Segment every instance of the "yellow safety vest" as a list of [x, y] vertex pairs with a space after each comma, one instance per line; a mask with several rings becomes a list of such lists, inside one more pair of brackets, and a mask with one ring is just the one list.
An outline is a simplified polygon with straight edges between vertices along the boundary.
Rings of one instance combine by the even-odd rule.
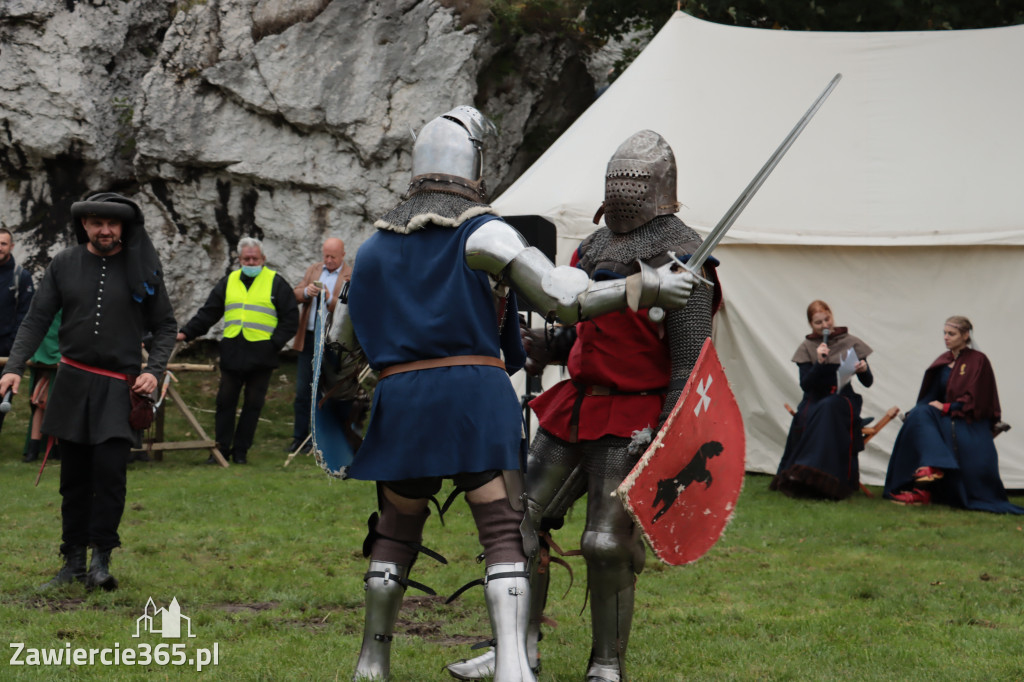
[[277, 316], [271, 296], [275, 272], [265, 266], [247, 289], [241, 280], [241, 270], [233, 271], [228, 279], [225, 297], [225, 325], [224, 338], [234, 338], [241, 332], [245, 339], [251, 342], [269, 340], [277, 324]]

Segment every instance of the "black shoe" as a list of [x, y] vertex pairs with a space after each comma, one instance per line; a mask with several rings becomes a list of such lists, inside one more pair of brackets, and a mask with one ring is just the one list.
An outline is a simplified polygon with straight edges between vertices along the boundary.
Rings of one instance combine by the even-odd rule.
[[91, 589], [96, 587], [100, 587], [107, 591], [115, 591], [118, 587], [118, 581], [109, 571], [111, 550], [100, 551], [94, 548], [89, 568], [85, 578], [87, 587]]
[[27, 450], [23, 454], [23, 462], [28, 463], [36, 461], [39, 459], [39, 453], [41, 442], [39, 439], [30, 439], [27, 446]]
[[64, 550], [64, 557], [65, 563], [55, 577], [40, 587], [40, 591], [48, 591], [62, 588], [76, 581], [81, 582], [86, 582], [86, 554], [87, 548], [83, 546], [74, 546]]
[[246, 453], [235, 452], [233, 455], [233, 459], [234, 463], [239, 464], [247, 464], [247, 458]]

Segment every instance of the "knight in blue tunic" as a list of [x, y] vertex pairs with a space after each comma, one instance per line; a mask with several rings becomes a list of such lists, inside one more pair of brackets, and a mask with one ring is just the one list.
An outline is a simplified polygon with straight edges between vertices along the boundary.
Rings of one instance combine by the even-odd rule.
[[409, 570], [420, 551], [440, 558], [420, 545], [430, 499], [448, 476], [466, 495], [485, 552], [485, 597], [496, 642], [495, 681], [535, 680], [524, 651], [530, 602], [527, 563], [536, 550], [536, 538], [524, 521], [520, 461], [524, 436], [519, 401], [507, 375], [523, 366], [525, 355], [520, 337], [516, 292], [549, 320], [575, 321], [626, 307], [683, 308], [690, 295], [693, 277], [668, 265], [656, 269], [645, 265], [635, 276], [611, 283], [594, 283], [578, 268], [556, 267], [488, 207], [482, 175], [483, 138], [494, 126], [474, 108], [459, 107], [425, 124], [413, 148], [413, 177], [407, 199], [374, 223], [377, 230], [358, 250], [346, 306], [337, 306], [329, 337], [332, 344], [349, 353], [361, 348], [371, 367], [379, 372], [367, 434], [347, 471], [348, 477], [379, 481], [379, 514], [373, 514], [363, 552], [371, 559], [366, 581], [366, 621], [354, 679], [388, 679], [394, 625], [406, 586], [425, 587], [409, 580]]

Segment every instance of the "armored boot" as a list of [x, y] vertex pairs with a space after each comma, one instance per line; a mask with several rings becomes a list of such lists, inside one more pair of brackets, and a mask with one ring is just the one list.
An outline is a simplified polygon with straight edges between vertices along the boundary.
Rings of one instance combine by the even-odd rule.
[[585, 679], [589, 682], [620, 682], [625, 680], [624, 662], [631, 629], [634, 607], [636, 575], [642, 571], [645, 561], [645, 550], [639, 532], [622, 506], [609, 496], [616, 485], [617, 479], [594, 477], [589, 486], [587, 527], [582, 537], [581, 548], [587, 563], [588, 582], [591, 598], [592, 651]]
[[[540, 638], [540, 626], [547, 597], [550, 575], [547, 566], [540, 567], [541, 562], [534, 561], [530, 574], [530, 612], [526, 635], [526, 652], [529, 665], [534, 675], [540, 672], [540, 663], [538, 643]], [[446, 668], [452, 677], [462, 680], [476, 680], [489, 679], [495, 675], [496, 650], [492, 647], [482, 654], [473, 658], [461, 660], [447, 665]]]
[[100, 587], [107, 591], [115, 591], [118, 587], [118, 581], [110, 572], [110, 558], [112, 549], [100, 551], [94, 547], [88, 573], [86, 576], [86, 584], [89, 589]]
[[494, 676], [495, 668], [495, 651], [492, 646], [485, 653], [470, 659], [464, 659], [448, 664], [446, 668], [451, 676], [457, 679], [467, 681], [489, 679]]
[[592, 574], [591, 583], [592, 652], [585, 679], [589, 682], [620, 682], [625, 680], [624, 662], [631, 626], [635, 589], [635, 584], [632, 575], [628, 575], [628, 583], [607, 591], [596, 585]]
[[404, 594], [407, 568], [390, 562], [371, 560], [365, 579], [365, 588], [366, 592], [364, 634], [361, 649], [353, 679], [354, 681], [373, 680], [385, 681], [389, 679], [391, 645], [394, 627]]
[[63, 549], [64, 563], [56, 576], [38, 588], [42, 591], [49, 591], [62, 588], [76, 581], [85, 582], [86, 578], [86, 558], [87, 548], [83, 546], [73, 546]]
[[485, 598], [496, 643], [495, 648], [494, 682], [535, 682], [535, 677], [526, 654], [526, 633], [529, 622], [530, 594], [528, 576], [525, 563], [493, 564], [487, 568], [484, 586]]

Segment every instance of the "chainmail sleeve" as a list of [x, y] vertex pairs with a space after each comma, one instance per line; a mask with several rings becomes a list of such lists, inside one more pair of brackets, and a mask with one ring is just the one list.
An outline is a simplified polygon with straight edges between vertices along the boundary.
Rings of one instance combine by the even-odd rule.
[[665, 422], [674, 407], [697, 360], [705, 340], [711, 336], [713, 287], [699, 281], [694, 288], [687, 304], [683, 309], [668, 312], [666, 316], [666, 335], [671, 357], [671, 385], [666, 397], [662, 413], [659, 417], [659, 427]]

